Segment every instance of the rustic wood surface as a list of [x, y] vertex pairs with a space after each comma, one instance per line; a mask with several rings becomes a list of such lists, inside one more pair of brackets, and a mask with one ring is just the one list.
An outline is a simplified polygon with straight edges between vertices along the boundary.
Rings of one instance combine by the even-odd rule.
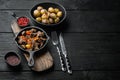
[[[0, 0], [0, 80], [120, 80], [120, 28], [120, 1], [118, 0]], [[16, 70], [16, 71], [7, 66], [7, 65], [4, 61], [4, 55], [9, 51], [15, 51], [19, 53], [20, 55], [20, 52], [13, 40], [14, 36], [13, 34], [10, 26], [11, 22], [14, 18], [7, 13], [10, 11], [16, 12], [17, 16], [25, 15], [29, 17], [29, 11], [32, 6], [38, 3], [44, 1], [48, 1], [57, 2], [61, 4], [66, 8], [67, 12], [67, 18], [64, 24], [60, 25], [64, 28], [58, 31], [58, 32], [62, 31], [68, 53], [69, 58], [72, 66], [73, 71], [73, 75], [69, 75], [66, 73], [62, 72], [60, 67], [60, 63], [58, 59], [59, 57], [55, 49], [50, 40], [49, 47], [54, 60], [54, 67], [44, 72], [38, 73], [31, 71], [27, 65], [27, 63], [23, 56], [24, 55], [21, 55], [22, 59], [22, 63], [20, 69]]]

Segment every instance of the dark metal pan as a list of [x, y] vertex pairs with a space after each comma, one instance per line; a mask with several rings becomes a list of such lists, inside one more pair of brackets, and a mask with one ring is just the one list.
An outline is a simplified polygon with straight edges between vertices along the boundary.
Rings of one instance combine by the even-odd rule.
[[[49, 37], [46, 32], [42, 29], [34, 26], [29, 26], [31, 27], [27, 27], [23, 29], [19, 32], [15, 38], [15, 41], [17, 45], [22, 51], [27, 52], [28, 52], [30, 56], [28, 62], [29, 67], [33, 67], [34, 65], [34, 58], [33, 57], [36, 52], [41, 50], [47, 45], [49, 38]], [[47, 39], [45, 42], [42, 47], [41, 46], [39, 50], [32, 51], [23, 49], [18, 43], [18, 36], [21, 35], [22, 32], [27, 30], [31, 30], [29, 29], [36, 29], [36, 30], [44, 32], [45, 35]]]

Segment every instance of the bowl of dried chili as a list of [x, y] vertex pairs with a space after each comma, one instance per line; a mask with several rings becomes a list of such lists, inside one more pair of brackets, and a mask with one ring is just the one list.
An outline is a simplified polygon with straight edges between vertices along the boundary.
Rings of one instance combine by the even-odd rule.
[[25, 16], [22, 16], [17, 19], [17, 24], [22, 28], [23, 28], [29, 25], [30, 23], [30, 19], [29, 18]]

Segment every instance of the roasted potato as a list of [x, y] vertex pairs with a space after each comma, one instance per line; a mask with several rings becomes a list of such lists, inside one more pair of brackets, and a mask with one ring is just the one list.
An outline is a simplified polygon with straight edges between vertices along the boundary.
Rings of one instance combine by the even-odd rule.
[[42, 18], [41, 17], [38, 17], [37, 16], [36, 21], [41, 22], [42, 20]]
[[40, 17], [41, 15], [40, 11], [38, 10], [34, 10], [33, 14], [35, 18], [36, 17]]

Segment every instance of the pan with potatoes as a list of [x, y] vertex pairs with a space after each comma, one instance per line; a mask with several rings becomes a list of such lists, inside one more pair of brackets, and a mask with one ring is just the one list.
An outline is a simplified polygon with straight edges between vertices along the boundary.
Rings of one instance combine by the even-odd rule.
[[39, 24], [48, 25], [52, 25], [61, 23], [65, 18], [66, 16], [66, 12], [64, 8], [64, 7], [59, 4], [53, 3], [48, 3], [50, 2], [46, 3], [41, 3], [32, 8], [31, 13], [33, 20]]

